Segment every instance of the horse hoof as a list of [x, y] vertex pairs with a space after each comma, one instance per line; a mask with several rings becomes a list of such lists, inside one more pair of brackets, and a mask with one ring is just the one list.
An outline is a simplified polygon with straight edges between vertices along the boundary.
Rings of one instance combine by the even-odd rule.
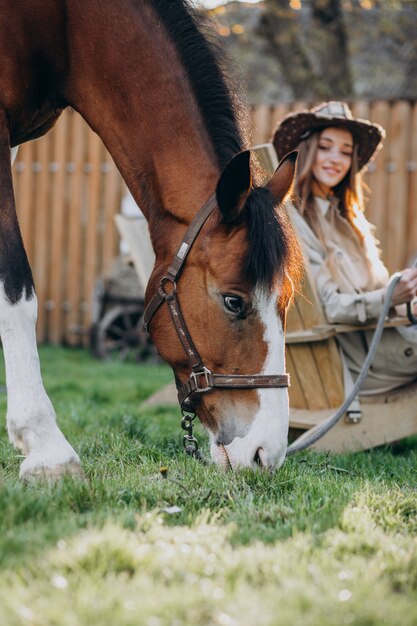
[[67, 462], [50, 466], [43, 464], [32, 464], [29, 456], [22, 464], [19, 476], [24, 482], [30, 482], [46, 480], [49, 481], [56, 481], [65, 476], [71, 476], [75, 478], [84, 479], [84, 472], [78, 459], [71, 459]]

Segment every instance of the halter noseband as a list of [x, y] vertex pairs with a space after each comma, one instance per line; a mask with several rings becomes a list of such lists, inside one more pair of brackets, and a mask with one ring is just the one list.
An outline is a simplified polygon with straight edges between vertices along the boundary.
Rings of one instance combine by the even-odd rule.
[[290, 386], [289, 374], [271, 375], [236, 375], [214, 374], [204, 364], [193, 342], [182, 314], [176, 293], [176, 284], [189, 252], [202, 227], [217, 205], [216, 197], [214, 193], [201, 208], [192, 221], [187, 230], [176, 254], [170, 266], [160, 282], [160, 286], [146, 307], [144, 314], [144, 327], [148, 330], [150, 322], [162, 303], [166, 302], [176, 331], [186, 354], [191, 368], [189, 380], [182, 385], [177, 379], [178, 400], [182, 409], [186, 411], [192, 411], [192, 395], [196, 393], [205, 393], [215, 388], [224, 389], [285, 388]]

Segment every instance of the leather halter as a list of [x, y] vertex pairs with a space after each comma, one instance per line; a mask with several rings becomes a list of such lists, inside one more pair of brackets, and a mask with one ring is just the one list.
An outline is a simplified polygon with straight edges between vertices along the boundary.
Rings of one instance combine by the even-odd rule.
[[148, 330], [150, 322], [162, 303], [166, 302], [176, 331], [186, 354], [191, 368], [190, 379], [182, 385], [177, 380], [178, 400], [182, 409], [188, 411], [193, 410], [192, 403], [192, 395], [198, 393], [205, 393], [215, 388], [222, 389], [286, 388], [290, 385], [289, 374], [271, 375], [250, 374], [242, 375], [229, 375], [212, 373], [204, 364], [193, 342], [182, 314], [176, 292], [176, 284], [189, 252], [202, 227], [217, 205], [216, 197], [214, 193], [201, 208], [190, 224], [185, 234], [170, 266], [160, 282], [160, 286], [147, 305], [144, 314], [144, 327]]

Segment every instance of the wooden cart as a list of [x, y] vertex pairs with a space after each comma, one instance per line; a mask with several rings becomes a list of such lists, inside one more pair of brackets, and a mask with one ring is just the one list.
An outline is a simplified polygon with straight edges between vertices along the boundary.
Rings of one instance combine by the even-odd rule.
[[93, 298], [93, 319], [90, 331], [90, 349], [97, 358], [104, 359], [133, 360], [137, 362], [158, 359], [156, 351], [143, 325], [144, 297], [146, 287], [154, 262], [154, 253], [150, 242], [146, 220], [142, 217], [132, 218], [119, 214], [114, 217], [122, 239], [128, 243], [131, 252], [116, 259], [107, 275], [96, 282]]
[[[322, 422], [335, 412], [345, 399], [342, 362], [337, 343], [337, 334], [356, 331], [359, 327], [339, 324], [329, 325], [326, 320], [307, 268], [302, 292], [297, 298], [287, 317], [286, 348], [287, 369], [291, 376], [290, 401], [290, 427], [296, 435]], [[322, 438], [312, 447], [319, 449], [340, 452], [366, 449], [392, 442], [417, 433], [417, 381], [409, 385], [393, 391], [360, 398], [360, 409], [346, 415]], [[409, 322], [403, 318], [396, 318], [386, 322], [386, 327], [404, 325]]]

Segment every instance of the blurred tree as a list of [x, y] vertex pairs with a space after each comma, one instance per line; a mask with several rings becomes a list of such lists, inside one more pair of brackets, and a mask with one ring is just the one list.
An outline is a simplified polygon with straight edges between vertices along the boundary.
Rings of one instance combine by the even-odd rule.
[[417, 22], [417, 0], [375, 0], [375, 6], [385, 18], [380, 20], [380, 28], [381, 38], [389, 39], [391, 44], [391, 54], [398, 56], [400, 53], [404, 61], [404, 72], [402, 86], [402, 96], [406, 98], [417, 98], [417, 38], [416, 34]]
[[226, 50], [237, 63], [234, 75], [238, 74], [247, 91], [247, 99], [250, 103], [288, 101], [296, 99], [311, 101], [332, 98], [398, 99], [417, 99], [417, 0], [264, 0], [258, 3], [230, 1], [209, 11]]
[[259, 22], [258, 31], [267, 41], [270, 48], [280, 65], [285, 80], [291, 87], [295, 98], [348, 98], [353, 96], [353, 84], [350, 66], [350, 59], [347, 33], [341, 4], [341, 0], [309, 0], [306, 18], [309, 22], [308, 29], [304, 27], [300, 16], [301, 0], [265, 0], [263, 13]]

